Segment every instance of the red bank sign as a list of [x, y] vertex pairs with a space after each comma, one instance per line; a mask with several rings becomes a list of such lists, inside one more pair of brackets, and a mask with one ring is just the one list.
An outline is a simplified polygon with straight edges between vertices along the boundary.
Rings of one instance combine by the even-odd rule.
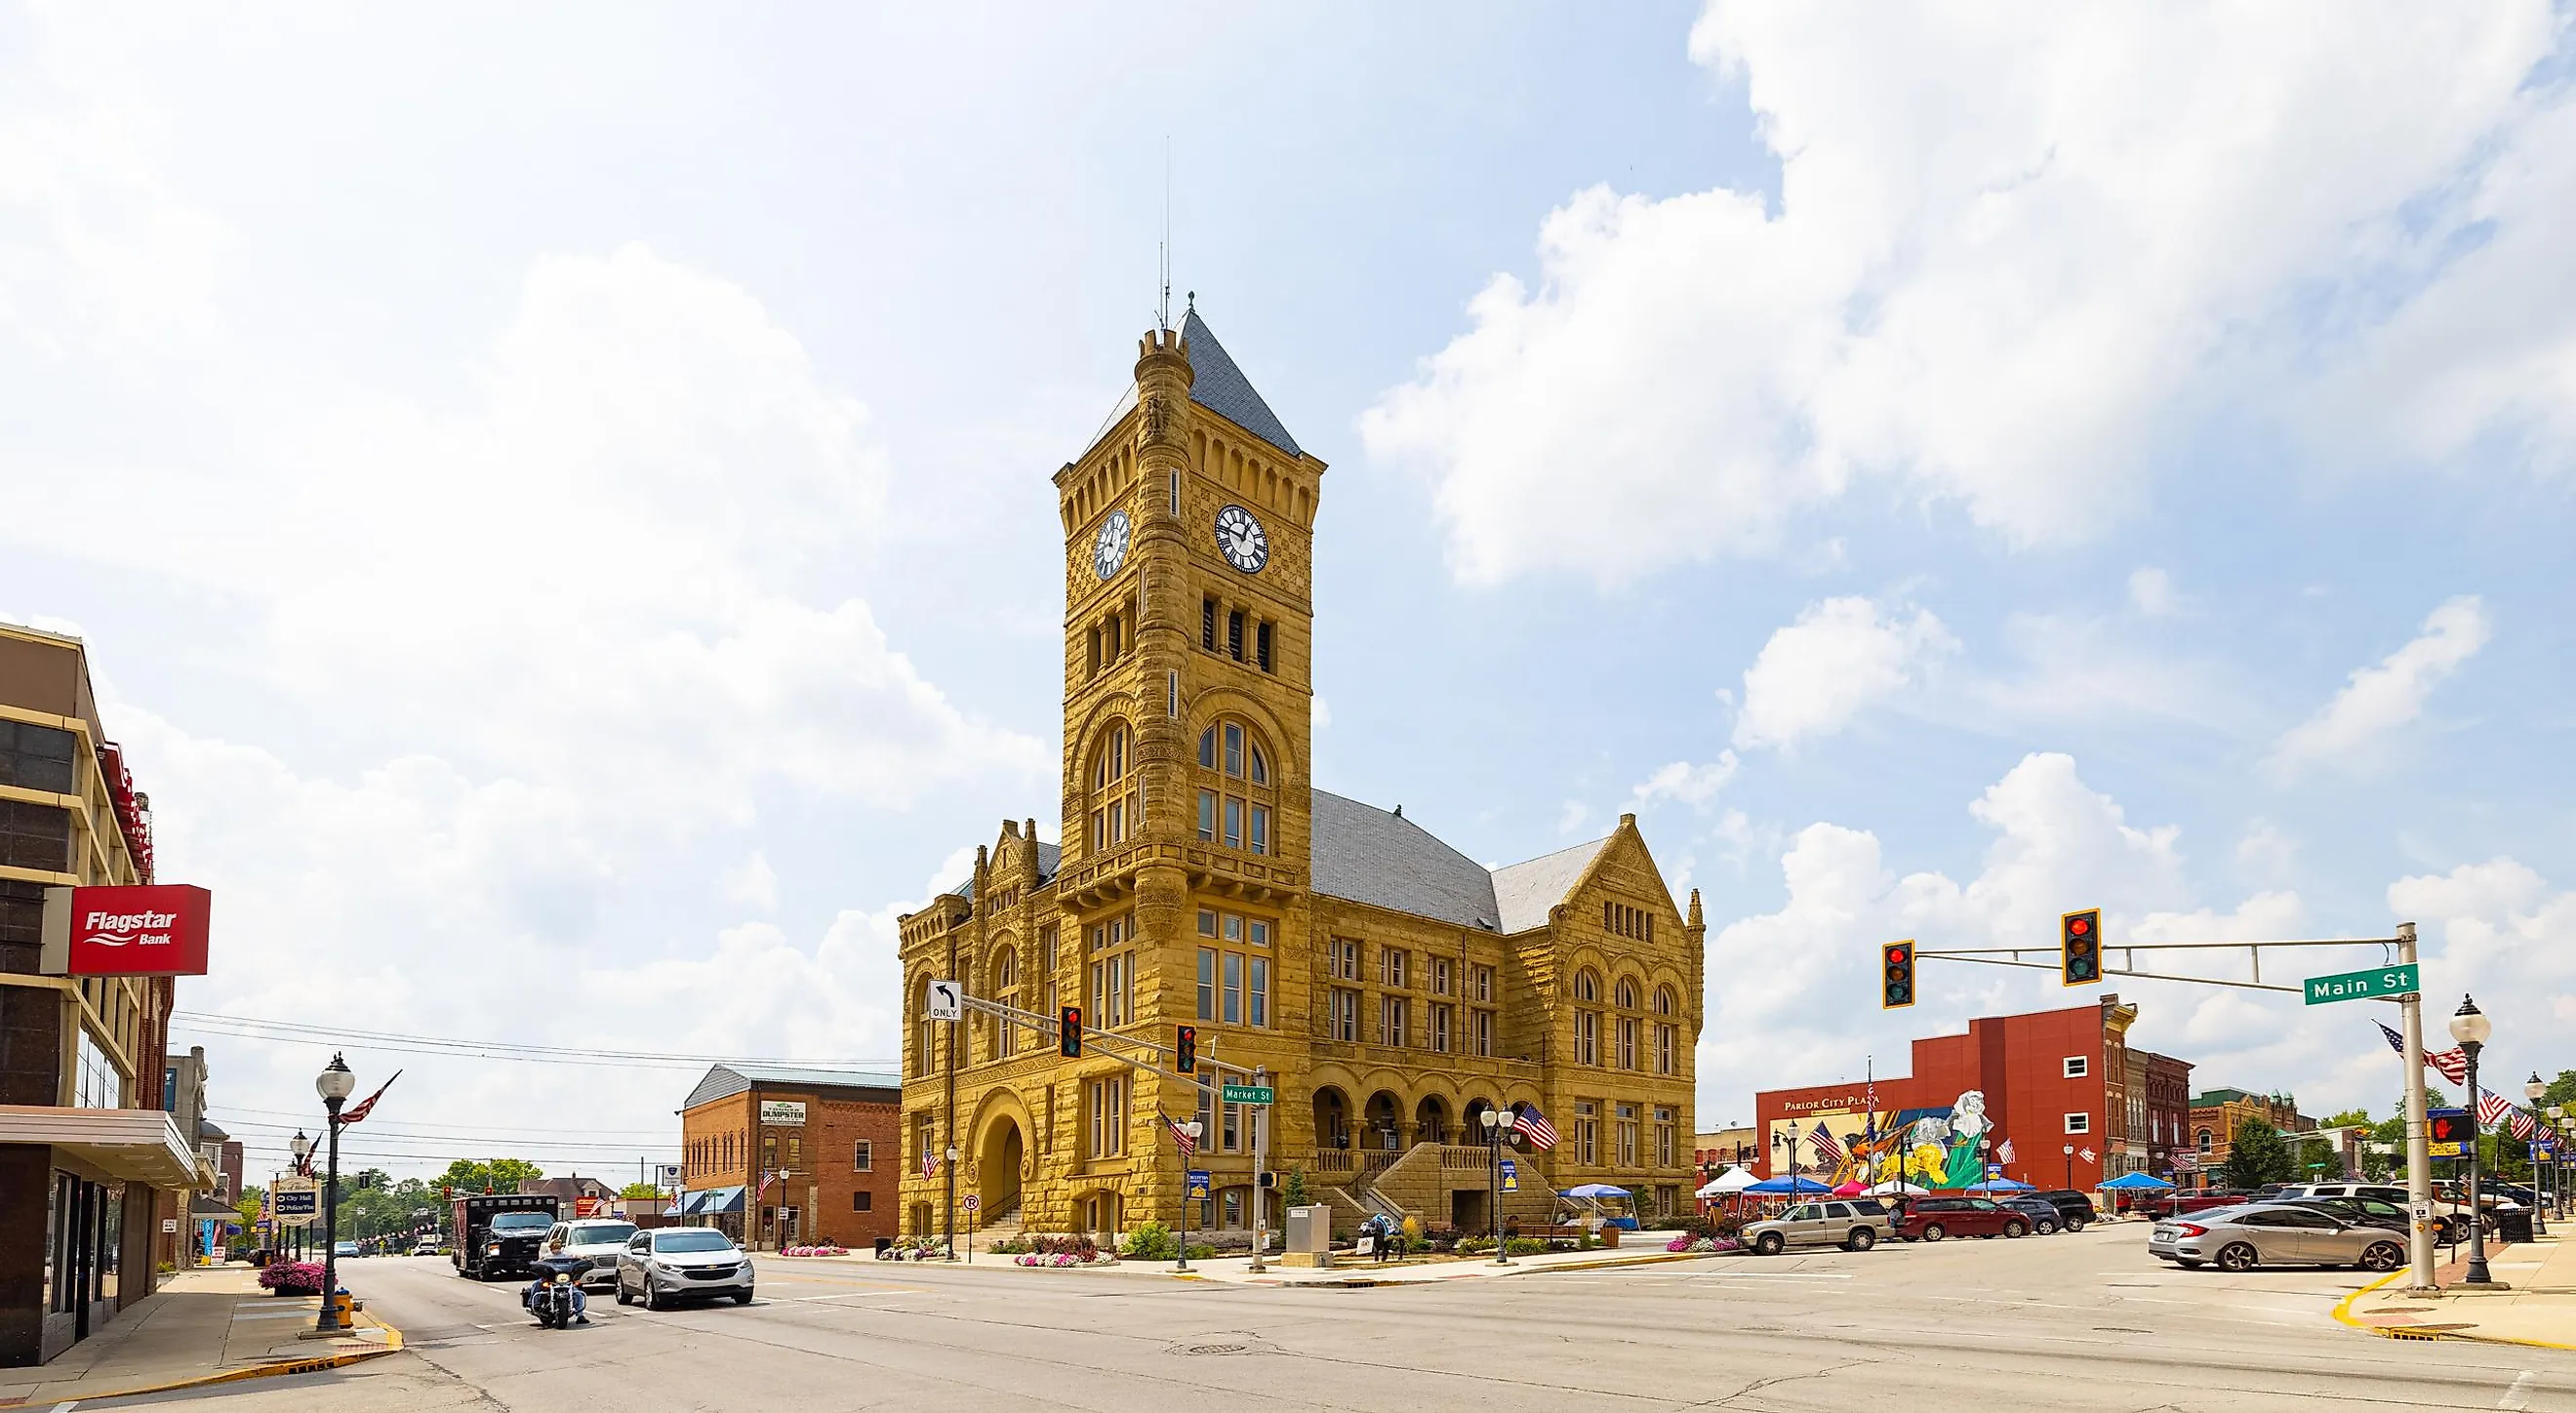
[[186, 884], [140, 886], [89, 886], [48, 889], [46, 908], [46, 958], [63, 957], [60, 973], [74, 976], [203, 975], [208, 972], [210, 891]]

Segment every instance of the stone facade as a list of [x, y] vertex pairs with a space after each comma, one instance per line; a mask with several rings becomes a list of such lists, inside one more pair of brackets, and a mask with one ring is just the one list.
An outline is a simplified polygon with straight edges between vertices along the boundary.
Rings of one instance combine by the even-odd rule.
[[[1012, 1217], [1034, 1230], [1116, 1232], [1148, 1219], [1180, 1224], [1182, 1163], [1158, 1115], [1204, 1124], [1198, 1158], [1213, 1186], [1191, 1225], [1248, 1226], [1256, 1188], [1254, 1111], [1215, 1103], [1206, 1085], [1257, 1078], [1277, 1092], [1260, 1134], [1272, 1173], [1303, 1172], [1316, 1196], [1351, 1216], [1392, 1206], [1436, 1223], [1482, 1224], [1488, 1176], [1478, 1116], [1492, 1105], [1537, 1105], [1564, 1140], [1523, 1167], [1524, 1207], [1543, 1216], [1548, 1185], [1610, 1180], [1672, 1202], [1691, 1188], [1692, 1056], [1700, 1030], [1702, 927], [1698, 902], [1675, 904], [1630, 816], [1607, 838], [1502, 870], [1484, 870], [1395, 812], [1316, 790], [1311, 778], [1312, 550], [1324, 464], [1300, 449], [1195, 314], [1140, 341], [1133, 401], [1090, 449], [1054, 477], [1067, 550], [1060, 846], [1040, 842], [1035, 819], [1005, 820], [964, 885], [904, 919], [904, 1231], [938, 1233]], [[973, 1011], [953, 1025], [922, 1014], [934, 978], [1022, 1014], [1016, 1021]], [[1083, 1010], [1084, 1054], [1062, 1057], [1053, 1019], [1067, 1006]], [[1195, 1027], [1200, 1067], [1189, 1080], [1173, 1073], [1177, 1026]]]

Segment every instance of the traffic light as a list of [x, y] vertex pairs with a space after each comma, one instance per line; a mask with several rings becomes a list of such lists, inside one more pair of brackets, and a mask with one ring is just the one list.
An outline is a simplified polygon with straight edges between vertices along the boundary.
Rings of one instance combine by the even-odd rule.
[[1915, 944], [1910, 940], [1884, 945], [1883, 953], [1882, 1008], [1889, 1009], [1907, 1007], [1915, 1004]]
[[1179, 1025], [1176, 1031], [1176, 1068], [1179, 1073], [1188, 1074], [1195, 1072], [1196, 1054], [1196, 1039], [1194, 1025]]
[[1259, 1187], [1263, 1189], [1274, 1189], [1277, 1185], [1277, 1175], [1275, 1170], [1263, 1170], [1258, 1175], [1257, 1182]]
[[2099, 983], [2102, 977], [2100, 927], [2100, 912], [2098, 908], [2063, 914], [2061, 920], [2061, 962], [2062, 984], [2069, 987]]
[[1076, 1005], [1061, 1008], [1059, 1033], [1060, 1055], [1066, 1058], [1079, 1058], [1082, 1053], [1082, 1011]]

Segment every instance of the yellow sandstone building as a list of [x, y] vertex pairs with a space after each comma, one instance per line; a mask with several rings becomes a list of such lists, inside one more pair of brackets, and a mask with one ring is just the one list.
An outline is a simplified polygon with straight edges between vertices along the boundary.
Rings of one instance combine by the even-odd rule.
[[1387, 1209], [1475, 1231], [1489, 1221], [1482, 1111], [1535, 1104], [1561, 1137], [1551, 1153], [1523, 1155], [1514, 1215], [1545, 1221], [1553, 1189], [1600, 1180], [1631, 1189], [1648, 1209], [1676, 1209], [1692, 1187], [1693, 1055], [1701, 1021], [1703, 925], [1697, 893], [1679, 910], [1629, 815], [1608, 838], [1490, 871], [1402, 815], [1317, 789], [1311, 780], [1312, 548], [1325, 465], [1301, 449], [1194, 311], [1141, 339], [1130, 405], [1055, 482], [1066, 543], [1061, 845], [1039, 843], [1034, 820], [1006, 821], [965, 884], [903, 920], [905, 1232], [928, 1237], [955, 1230], [1119, 1233], [1146, 1219], [1180, 1225], [1184, 1165], [1158, 1115], [1202, 1122], [1199, 1156], [1213, 1188], [1188, 1215], [1194, 1229], [1253, 1224], [1255, 1110], [1120, 1060], [1095, 1035], [1080, 1059], [1062, 1058], [1053, 1035], [974, 1013], [955, 1023], [926, 1016], [928, 983], [954, 979], [971, 995], [1049, 1017], [1079, 1005], [1086, 1026], [1156, 1045], [1168, 1070], [1178, 1025], [1195, 1026], [1202, 1065], [1262, 1071], [1277, 1100], [1267, 1111], [1267, 1168], [1305, 1173], [1310, 1196], [1347, 1221]]

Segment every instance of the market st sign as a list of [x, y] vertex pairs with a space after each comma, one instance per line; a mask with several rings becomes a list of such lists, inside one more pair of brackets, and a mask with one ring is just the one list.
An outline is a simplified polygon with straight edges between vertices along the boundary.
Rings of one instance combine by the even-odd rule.
[[157, 976], [204, 975], [208, 972], [211, 895], [207, 889], [186, 885], [49, 887], [46, 891], [43, 918], [43, 971], [53, 976]]

